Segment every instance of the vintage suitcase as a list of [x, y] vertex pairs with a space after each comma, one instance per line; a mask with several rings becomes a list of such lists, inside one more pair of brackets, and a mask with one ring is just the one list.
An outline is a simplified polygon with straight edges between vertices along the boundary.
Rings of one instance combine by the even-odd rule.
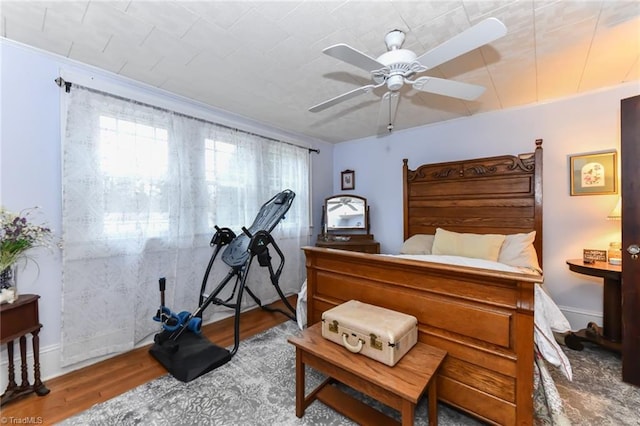
[[361, 354], [393, 367], [417, 342], [417, 319], [413, 316], [357, 301], [351, 300], [326, 311], [322, 314], [322, 336], [327, 339], [343, 346], [352, 352]]

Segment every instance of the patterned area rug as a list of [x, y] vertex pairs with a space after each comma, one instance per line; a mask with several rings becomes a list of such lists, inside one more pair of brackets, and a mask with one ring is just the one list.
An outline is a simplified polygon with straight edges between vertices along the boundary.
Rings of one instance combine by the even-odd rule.
[[[140, 386], [118, 397], [100, 404], [61, 423], [65, 425], [309, 425], [347, 425], [355, 424], [317, 401], [308, 407], [302, 420], [295, 417], [295, 348], [287, 342], [287, 337], [300, 333], [296, 324], [290, 321], [242, 342], [237, 353], [229, 363], [188, 383], [183, 383], [167, 375]], [[637, 409], [640, 405], [640, 389], [620, 383], [619, 379], [612, 383], [611, 377], [620, 377], [619, 359], [609, 354], [598, 354], [594, 362], [590, 348], [583, 351], [569, 353], [576, 377], [572, 384], [551, 369], [561, 395], [568, 400], [566, 410], [574, 424], [590, 425], [596, 424], [639, 425]], [[439, 423], [445, 425], [480, 425], [481, 423], [443, 404], [439, 404]], [[426, 398], [416, 408], [416, 425], [427, 425], [427, 403]], [[307, 369], [307, 393], [325, 378], [311, 369]], [[398, 413], [367, 398], [351, 393], [398, 420]]]
[[[349, 425], [354, 423], [317, 401], [308, 407], [303, 418], [299, 420], [295, 415], [295, 347], [287, 342], [287, 338], [300, 332], [295, 322], [289, 321], [242, 342], [235, 356], [225, 365], [188, 383], [183, 383], [168, 375], [140, 386], [118, 397], [97, 405], [86, 411], [61, 423], [65, 425], [241, 425]], [[439, 423], [446, 425], [477, 425], [481, 424], [460, 413], [440, 404], [439, 409]], [[325, 378], [313, 369], [307, 369], [306, 382], [308, 393]], [[417, 424], [427, 424], [427, 404], [425, 400], [417, 409]], [[381, 409], [399, 420], [399, 415], [394, 411], [376, 404], [376, 408]]]
[[570, 382], [556, 369], [550, 367], [549, 371], [562, 398], [565, 414], [574, 425], [622, 426], [640, 426], [640, 387], [622, 382], [621, 355], [606, 350], [590, 343], [585, 343], [585, 348], [582, 352], [564, 348], [571, 363], [574, 381]]

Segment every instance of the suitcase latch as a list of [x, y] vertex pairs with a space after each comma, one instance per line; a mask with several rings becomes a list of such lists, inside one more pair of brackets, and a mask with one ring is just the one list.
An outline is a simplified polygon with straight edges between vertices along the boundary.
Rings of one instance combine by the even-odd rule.
[[375, 349], [380, 350], [382, 350], [382, 343], [380, 340], [376, 340], [379, 338], [374, 334], [372, 332], [370, 335], [370, 346]]
[[333, 320], [328, 326], [328, 329], [329, 331], [337, 334], [338, 332], [338, 322], [337, 320]]

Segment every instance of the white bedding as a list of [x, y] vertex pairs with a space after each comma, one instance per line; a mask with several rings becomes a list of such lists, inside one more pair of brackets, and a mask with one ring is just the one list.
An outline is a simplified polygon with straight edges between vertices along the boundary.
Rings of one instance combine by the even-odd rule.
[[[534, 325], [534, 339], [540, 353], [546, 361], [559, 368], [568, 380], [572, 380], [572, 371], [570, 363], [564, 352], [553, 336], [553, 332], [564, 333], [571, 330], [569, 322], [557, 306], [540, 285], [535, 285]], [[402, 258], [462, 266], [466, 266], [500, 271], [541, 275], [538, 271], [528, 268], [512, 266], [488, 260], [447, 255], [418, 255], [402, 254], [400, 255], [388, 255]], [[304, 328], [306, 320], [306, 280], [298, 296], [297, 316], [300, 329]]]
[[401, 254], [397, 255], [387, 255], [391, 256], [409, 259], [425, 261], [462, 266], [466, 266], [508, 272], [523, 273], [537, 275], [541, 274], [536, 270], [524, 267], [516, 267], [493, 261], [483, 259], [449, 255], [429, 255], [407, 254]]

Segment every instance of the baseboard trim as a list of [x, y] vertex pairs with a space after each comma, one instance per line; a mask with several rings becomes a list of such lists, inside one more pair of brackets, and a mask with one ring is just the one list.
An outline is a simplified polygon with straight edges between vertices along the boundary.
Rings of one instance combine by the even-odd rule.
[[559, 306], [559, 308], [565, 316], [569, 322], [573, 331], [577, 331], [586, 327], [589, 322], [594, 322], [600, 326], [602, 325], [602, 318], [603, 320], [602, 312], [597, 312], [584, 310], [572, 307], [564, 306]]

